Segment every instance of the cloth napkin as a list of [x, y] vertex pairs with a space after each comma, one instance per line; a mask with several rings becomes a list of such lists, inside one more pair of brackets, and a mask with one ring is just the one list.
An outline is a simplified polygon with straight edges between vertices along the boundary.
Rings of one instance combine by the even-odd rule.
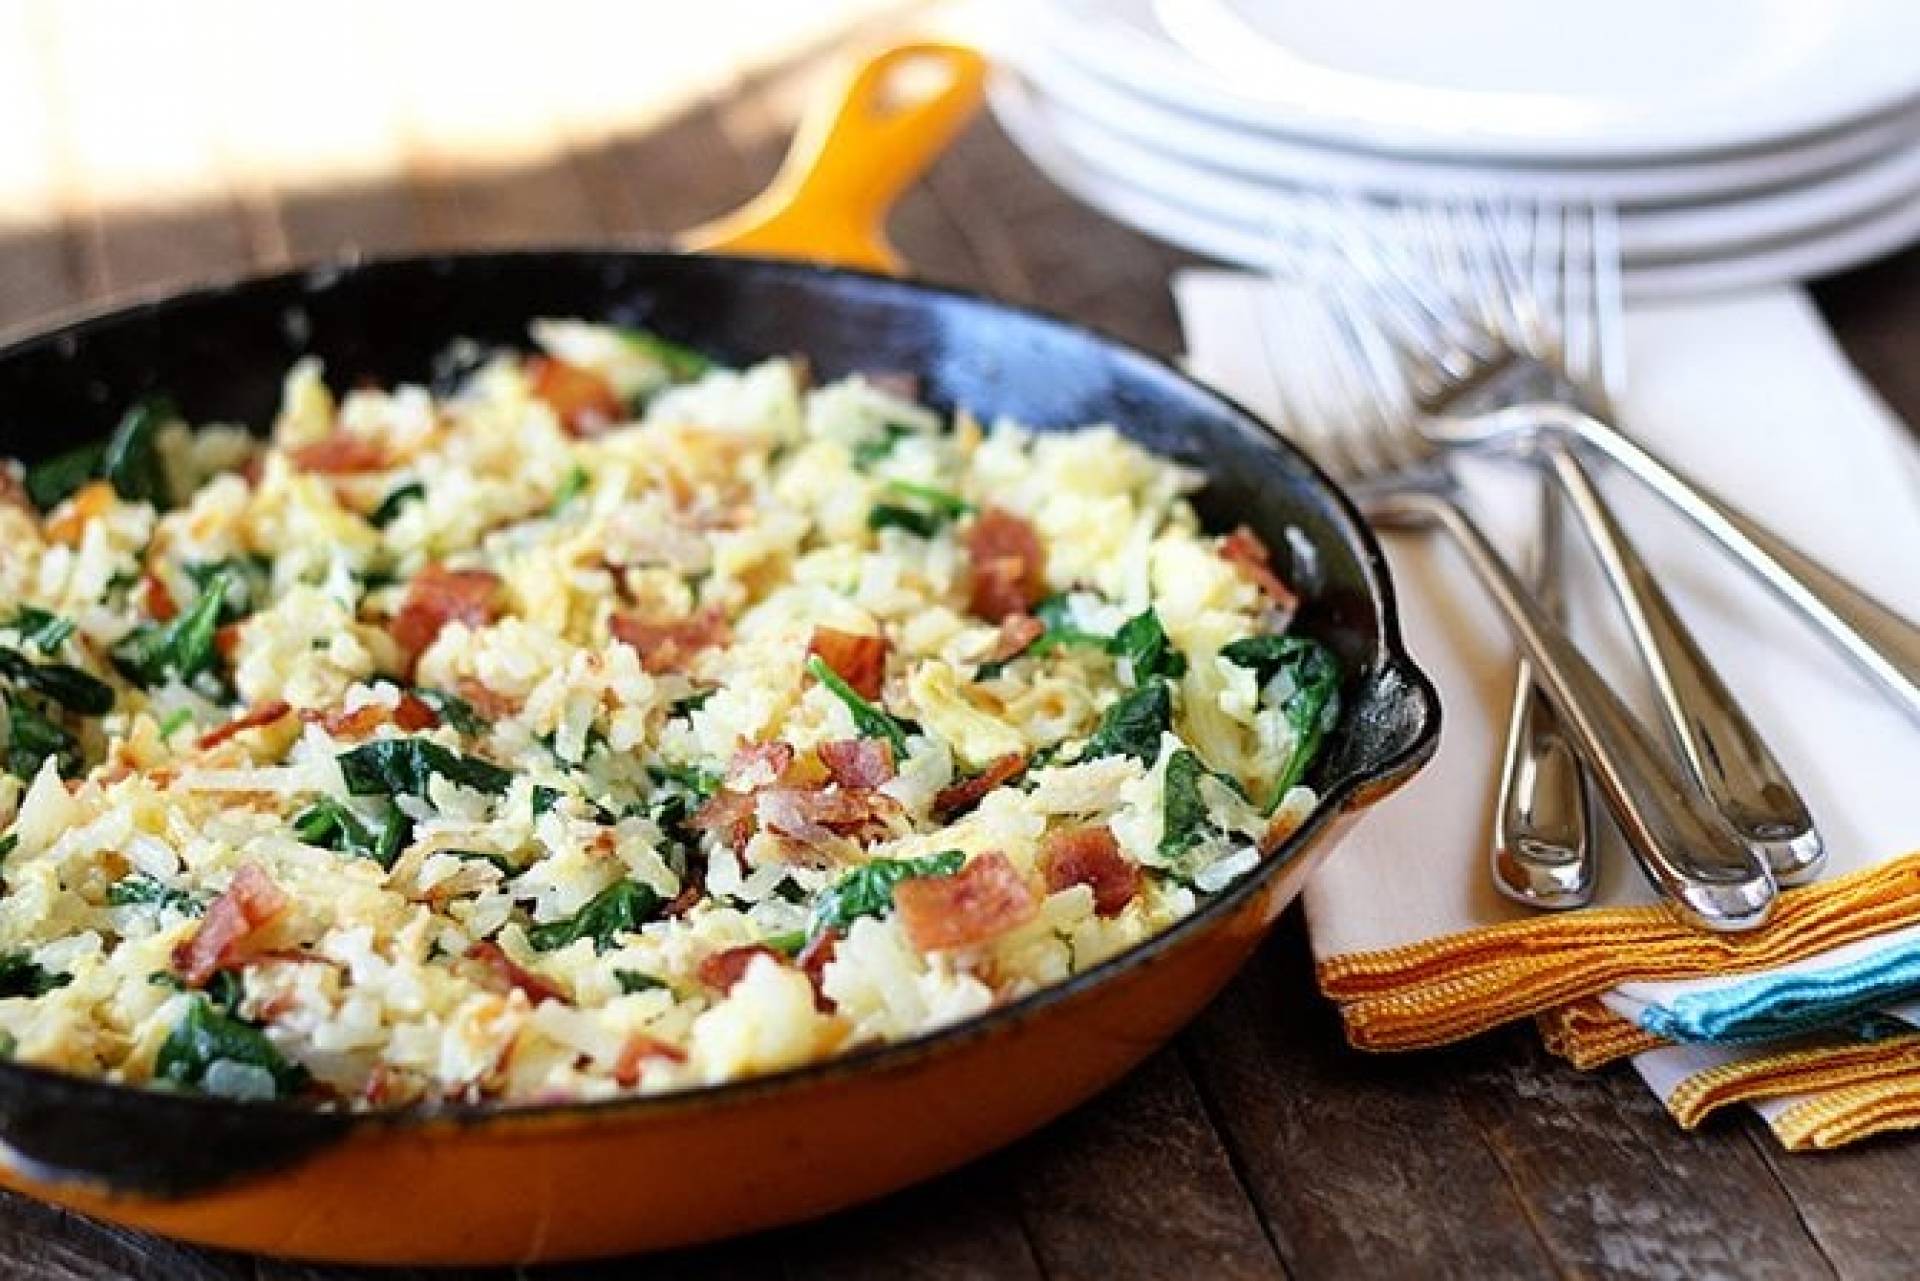
[[[1340, 1005], [1351, 1040], [1365, 1048], [1415, 1048], [1461, 1038], [1514, 1018], [1538, 1015], [1549, 1046], [1586, 1065], [1628, 1054], [1663, 1099], [1700, 1077], [1737, 1080], [1705, 1098], [1787, 1096], [1769, 1120], [1785, 1116], [1810, 1145], [1850, 1133], [1862, 1115], [1920, 1117], [1920, 1036], [1900, 1090], [1886, 1094], [1888, 1047], [1829, 1027], [1920, 991], [1920, 805], [1910, 795], [1920, 771], [1920, 729], [1701, 535], [1631, 480], [1603, 471], [1602, 483], [1643, 555], [1807, 798], [1831, 853], [1821, 882], [1785, 894], [1769, 927], [1746, 935], [1708, 936], [1679, 923], [1657, 901], [1605, 821], [1597, 906], [1577, 913], [1537, 914], [1496, 894], [1487, 875], [1492, 799], [1511, 691], [1514, 651], [1500, 618], [1441, 536], [1386, 538], [1411, 650], [1439, 684], [1447, 708], [1444, 737], [1433, 765], [1357, 828], [1306, 889], [1305, 902], [1321, 986]], [[1741, 296], [1648, 307], [1629, 313], [1623, 421], [1652, 446], [1898, 610], [1920, 617], [1920, 578], [1910, 560], [1920, 541], [1920, 450], [1844, 359], [1802, 291], [1784, 288]], [[1271, 283], [1237, 273], [1196, 271], [1175, 282], [1192, 371], [1275, 422], [1285, 420], [1281, 386], [1312, 353], [1290, 339], [1289, 311]], [[1572, 529], [1564, 571], [1575, 637], [1651, 724], [1652, 695], [1597, 567]], [[1463, 465], [1476, 510], [1497, 541], [1517, 557], [1537, 516], [1538, 481], [1511, 465]], [[1880, 1091], [1835, 1113], [1826, 1096], [1834, 1091]], [[1674, 1039], [1761, 1042], [1757, 1049], [1670, 1044]]]

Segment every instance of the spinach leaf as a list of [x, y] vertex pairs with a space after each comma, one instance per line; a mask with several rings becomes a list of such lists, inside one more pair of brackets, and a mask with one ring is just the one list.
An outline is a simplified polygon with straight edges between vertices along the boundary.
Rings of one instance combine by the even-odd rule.
[[185, 683], [212, 669], [218, 657], [215, 642], [222, 609], [231, 579], [223, 575], [214, 577], [192, 605], [164, 624], [147, 623], [139, 626], [112, 649], [113, 662], [128, 679], [146, 689], [164, 683], [170, 675]]
[[687, 346], [673, 342], [648, 331], [629, 328], [620, 330], [622, 339], [630, 346], [654, 358], [662, 367], [671, 383], [693, 382], [714, 368], [713, 362], [703, 354]]
[[1182, 749], [1169, 756], [1164, 777], [1163, 804], [1163, 830], [1158, 852], [1177, 868], [1186, 854], [1207, 835], [1210, 821], [1199, 783], [1209, 772], [1195, 753], [1187, 749]]
[[454, 752], [430, 740], [416, 737], [375, 740], [341, 754], [338, 759], [350, 791], [353, 795], [426, 796], [430, 777], [437, 774], [449, 781], [482, 792], [498, 795], [506, 791], [514, 777], [510, 771], [482, 759]]
[[193, 718], [192, 708], [180, 707], [166, 714], [158, 723], [158, 732], [163, 741], [167, 741], [182, 728], [191, 722]]
[[972, 513], [975, 509], [973, 504], [947, 491], [932, 486], [900, 480], [888, 480], [885, 485], [886, 489], [898, 495], [915, 501], [925, 508], [950, 520]]
[[703, 800], [711, 796], [718, 789], [723, 777], [716, 772], [694, 765], [658, 760], [648, 766], [648, 774], [656, 783], [673, 785]]
[[58, 770], [63, 776], [71, 774], [79, 765], [78, 743], [70, 733], [21, 699], [2, 699], [8, 720], [7, 771], [30, 783], [48, 759], [56, 760]]
[[71, 983], [71, 975], [51, 972], [43, 968], [24, 952], [15, 951], [0, 953], [0, 998], [37, 997]]
[[414, 689], [414, 694], [432, 710], [440, 720], [463, 736], [476, 736], [486, 732], [487, 725], [465, 699], [441, 689], [421, 686]]
[[808, 934], [815, 937], [829, 930], [844, 931], [858, 918], [881, 916], [892, 908], [894, 888], [904, 881], [922, 877], [951, 875], [959, 871], [965, 856], [959, 851], [944, 851], [924, 858], [904, 859], [877, 858], [850, 872], [818, 895], [814, 902]]
[[1157, 758], [1162, 734], [1172, 727], [1172, 699], [1167, 683], [1161, 680], [1153, 680], [1124, 695], [1109, 708], [1082, 752], [1080, 759], [1087, 760], [1116, 755], [1129, 756], [1149, 766]]
[[869, 511], [867, 521], [868, 528], [876, 531], [887, 528], [897, 528], [922, 538], [931, 538], [948, 522], [948, 518], [936, 512], [926, 512], [910, 507], [887, 503], [876, 503]]
[[1112, 642], [1109, 637], [1083, 629], [1072, 623], [1067, 595], [1056, 593], [1045, 598], [1034, 609], [1035, 616], [1047, 629], [1027, 651], [1037, 654], [1066, 645], [1086, 645], [1101, 648], [1108, 648]]
[[217, 581], [224, 583], [218, 622], [225, 624], [241, 620], [265, 604], [270, 594], [272, 563], [264, 556], [248, 555], [183, 565], [182, 570], [203, 594]]
[[17, 631], [24, 641], [33, 643], [44, 653], [50, 655], [60, 649], [76, 630], [72, 621], [45, 610], [30, 606], [22, 606], [8, 626]]
[[549, 514], [556, 515], [564, 509], [575, 499], [585, 492], [590, 483], [590, 474], [583, 466], [575, 465], [570, 470], [557, 491], [549, 509]]
[[158, 430], [179, 417], [171, 401], [156, 397], [138, 402], [127, 411], [106, 444], [100, 463], [101, 472], [120, 498], [129, 502], [146, 502], [162, 508], [171, 504], [166, 474], [157, 446]]
[[817, 653], [807, 660], [807, 669], [846, 706], [858, 732], [864, 737], [886, 739], [892, 746], [896, 760], [903, 760], [907, 757], [906, 728], [900, 721], [867, 700], [849, 686]]
[[1126, 621], [1108, 644], [1112, 653], [1128, 661], [1134, 681], [1138, 686], [1156, 678], [1179, 679], [1187, 670], [1187, 660], [1171, 643], [1155, 611], [1150, 606], [1146, 611]]
[[914, 435], [913, 429], [897, 422], [887, 422], [882, 425], [881, 434], [858, 442], [851, 451], [852, 461], [855, 467], [862, 470], [870, 469], [891, 455], [899, 442]]
[[184, 914], [197, 915], [204, 910], [204, 902], [193, 893], [169, 886], [149, 874], [136, 872], [123, 877], [108, 888], [106, 898], [109, 904], [115, 906], [148, 905], [158, 910], [173, 909]]
[[1340, 671], [1330, 649], [1310, 638], [1263, 635], [1235, 641], [1221, 649], [1223, 658], [1254, 671], [1263, 688], [1276, 689], [1282, 710], [1293, 733], [1292, 750], [1277, 782], [1269, 811], [1301, 780], [1339, 716]]
[[4, 837], [0, 837], [0, 861], [11, 855], [18, 846], [19, 842], [19, 834], [15, 832], [9, 832]]
[[718, 686], [698, 690], [673, 702], [669, 709], [669, 718], [689, 717], [707, 703], [718, 691]]
[[620, 881], [596, 895], [571, 918], [531, 927], [528, 931], [529, 943], [538, 950], [549, 951], [563, 947], [583, 938], [592, 938], [597, 952], [603, 952], [614, 946], [617, 934], [636, 931], [664, 906], [664, 900], [649, 887], [634, 881]]
[[64, 663], [52, 662], [36, 664], [16, 651], [0, 649], [0, 673], [17, 688], [34, 691], [67, 709], [84, 715], [103, 715], [113, 707], [115, 696], [110, 686], [82, 670]]
[[155, 1076], [189, 1088], [205, 1089], [209, 1070], [222, 1062], [261, 1070], [271, 1078], [274, 1097], [285, 1097], [300, 1090], [309, 1077], [304, 1069], [288, 1062], [258, 1028], [219, 1008], [204, 995], [194, 995], [184, 1016], [172, 1029], [158, 1051], [155, 1063]]
[[631, 994], [653, 990], [669, 989], [670, 985], [657, 977], [636, 971], [626, 970], [614, 970], [614, 976], [622, 994]]
[[31, 465], [25, 471], [24, 484], [30, 499], [41, 512], [50, 511], [99, 474], [105, 452], [104, 442], [96, 442]]
[[376, 528], [383, 529], [392, 523], [409, 503], [422, 500], [425, 496], [425, 486], [417, 481], [403, 484], [390, 491], [368, 516], [368, 522]]
[[398, 853], [404, 846], [411, 825], [404, 815], [392, 806], [376, 830], [346, 805], [330, 797], [321, 797], [292, 818], [292, 829], [302, 843], [373, 860], [383, 868], [390, 869]]

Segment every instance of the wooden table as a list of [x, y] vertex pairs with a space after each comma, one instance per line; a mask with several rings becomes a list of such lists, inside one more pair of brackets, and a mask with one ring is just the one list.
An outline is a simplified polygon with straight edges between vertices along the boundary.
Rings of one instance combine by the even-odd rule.
[[[823, 1222], [668, 1258], [557, 1269], [554, 1276], [1042, 1278], [1588, 1275], [1909, 1276], [1920, 1248], [1920, 1143], [1886, 1141], [1832, 1156], [1789, 1157], [1744, 1113], [1683, 1135], [1628, 1071], [1582, 1074], [1543, 1054], [1530, 1031], [1510, 1030], [1446, 1052], [1378, 1058], [1347, 1050], [1330, 1007], [1315, 992], [1296, 915], [1194, 1027], [1109, 1094], [1032, 1138], [950, 1177]], [[163, 215], [81, 207], [48, 224], [0, 228], [0, 327], [29, 323], [74, 306], [161, 284], [340, 254], [512, 242], [654, 238], [726, 209], [761, 186], [777, 162], [795, 94], [794, 72], [757, 76], [651, 132], [578, 147], [503, 174], [412, 163], [403, 176], [301, 192], [236, 182], [229, 197]], [[1180, 345], [1167, 279], [1187, 259], [1077, 206], [1032, 170], [989, 121], [970, 131], [898, 213], [897, 239], [919, 273], [1065, 313], [1162, 353]], [[349, 1270], [272, 1263], [175, 1246], [0, 1195], [0, 1268], [20, 1277], [347, 1277]], [[1920, 329], [1920, 251], [1820, 286], [1818, 297], [1850, 353], [1905, 416], [1920, 421], [1920, 365], [1906, 354]]]

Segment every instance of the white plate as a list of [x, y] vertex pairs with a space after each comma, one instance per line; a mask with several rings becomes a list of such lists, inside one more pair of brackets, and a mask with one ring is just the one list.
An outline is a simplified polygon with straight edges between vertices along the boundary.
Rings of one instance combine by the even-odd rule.
[[[1627, 268], [1624, 278], [1625, 289], [1632, 298], [1657, 298], [1739, 290], [1822, 276], [1889, 254], [1920, 238], [1920, 199], [1900, 202], [1866, 218], [1809, 237], [1691, 261]], [[1008, 80], [995, 84], [991, 97], [996, 116], [1023, 151], [1053, 180], [1100, 210], [1149, 234], [1205, 256], [1262, 270], [1273, 266], [1273, 242], [1263, 229], [1217, 219], [1183, 208], [1112, 175], [1096, 171], [1061, 146], [1007, 89]]]
[[[1622, 254], [1629, 268], [1650, 261], [1724, 256], [1729, 251], [1751, 244], [1801, 238], [1824, 227], [1855, 221], [1892, 204], [1910, 201], [1920, 192], [1920, 145], [1913, 144], [1822, 179], [1724, 202], [1622, 210], [1620, 224]], [[1033, 119], [1032, 128], [1045, 132], [1090, 169], [1117, 177], [1174, 205], [1207, 216], [1252, 227], [1269, 224], [1275, 205], [1297, 193], [1297, 185], [1263, 183], [1195, 164], [1112, 131], [1012, 77], [1003, 77], [996, 88], [996, 102]], [[1451, 189], [1455, 196], [1472, 190], [1471, 173], [1464, 170]], [[1396, 190], [1395, 195], [1420, 196], [1428, 193]]]
[[1213, 118], [1377, 150], [1535, 160], [1653, 158], [1776, 144], [1904, 108], [1920, 97], [1920, 4], [1912, 0], [1606, 0], [1600, 3], [1499, 0], [1031, 0], [1020, 7], [1020, 24], [1035, 24], [1054, 47], [1116, 83]]
[[1668, 164], [1504, 164], [1460, 158], [1399, 156], [1295, 139], [1186, 112], [1128, 90], [1086, 70], [1038, 41], [1008, 42], [1005, 57], [1050, 99], [1136, 142], [1261, 181], [1308, 182], [1371, 193], [1441, 197], [1463, 189], [1511, 199], [1603, 202], [1619, 205], [1646, 205], [1715, 199], [1806, 180], [1841, 169], [1920, 138], [1920, 109], [1910, 109], [1799, 143], [1768, 150], [1718, 153]]

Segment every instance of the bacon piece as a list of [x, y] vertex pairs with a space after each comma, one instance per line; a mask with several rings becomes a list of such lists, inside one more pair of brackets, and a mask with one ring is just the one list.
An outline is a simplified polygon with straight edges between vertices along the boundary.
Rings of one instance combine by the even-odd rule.
[[725, 780], [727, 787], [738, 792], [749, 792], [778, 783], [794, 761], [795, 753], [791, 745], [777, 740], [770, 742], [742, 744], [734, 753], [727, 766]]
[[751, 838], [755, 827], [756, 802], [752, 796], [729, 789], [722, 789], [713, 794], [688, 820], [688, 825], [696, 830], [713, 832], [722, 843], [736, 851], [743, 849]]
[[880, 697], [885, 674], [885, 665], [890, 646], [885, 637], [856, 634], [825, 627], [815, 627], [809, 644], [808, 653], [818, 656], [852, 688], [864, 698], [874, 700]]
[[288, 908], [288, 896], [256, 865], [247, 862], [238, 868], [227, 890], [210, 904], [196, 933], [175, 947], [171, 959], [174, 968], [189, 986], [200, 987], [217, 972], [237, 964], [254, 950], [250, 945], [255, 936]]
[[427, 566], [409, 582], [402, 606], [389, 625], [389, 631], [406, 656], [409, 671], [445, 626], [454, 622], [481, 628], [499, 617], [498, 595], [502, 580], [488, 570], [450, 570], [436, 563]]
[[817, 749], [817, 754], [835, 782], [847, 789], [870, 789], [878, 787], [895, 776], [895, 764], [891, 744], [883, 739], [851, 739], [823, 743]]
[[1025, 754], [1011, 753], [993, 760], [976, 773], [953, 783], [936, 794], [933, 804], [934, 815], [944, 820], [953, 817], [974, 805], [989, 792], [1016, 777], [1025, 769], [1027, 760]]
[[625, 408], [612, 384], [597, 372], [548, 356], [535, 356], [528, 359], [525, 370], [534, 396], [550, 406], [569, 435], [582, 438], [600, 434], [623, 419]]
[[1298, 605], [1298, 597], [1273, 571], [1270, 551], [1261, 539], [1248, 527], [1243, 524], [1224, 537], [1219, 549], [1219, 554], [1262, 591], [1279, 610], [1291, 611]]
[[875, 828], [884, 826], [886, 819], [900, 812], [900, 806], [890, 797], [869, 789], [847, 789], [819, 790], [778, 786], [760, 791], [754, 799], [759, 824], [776, 834], [811, 844], [827, 844], [838, 838], [860, 838], [876, 834]]
[[222, 659], [230, 662], [238, 650], [244, 624], [244, 621], [225, 624], [217, 628], [214, 639], [215, 650]]
[[392, 710], [392, 722], [403, 731], [413, 732], [438, 727], [441, 719], [431, 706], [411, 692], [403, 692]]
[[319, 440], [287, 450], [289, 460], [300, 471], [326, 475], [347, 475], [368, 473], [387, 469], [393, 461], [385, 445], [378, 441], [337, 431]]
[[522, 708], [521, 702], [507, 695], [498, 692], [476, 679], [468, 677], [458, 680], [456, 687], [457, 694], [474, 709], [476, 713], [486, 720], [499, 720], [518, 713]]
[[923, 952], [976, 946], [989, 941], [1028, 921], [1037, 913], [1040, 902], [1019, 871], [999, 851], [989, 851], [973, 858], [958, 872], [949, 876], [913, 878], [902, 882], [894, 889], [894, 903], [910, 943]]
[[380, 726], [390, 723], [409, 732], [432, 728], [440, 723], [438, 716], [429, 705], [408, 691], [402, 694], [393, 708], [380, 703], [367, 703], [351, 711], [338, 708], [323, 712], [303, 711], [300, 717], [310, 723], [318, 723], [332, 737], [344, 740], [359, 740], [371, 736]]
[[1038, 533], [1030, 522], [998, 506], [983, 507], [964, 537], [971, 564], [970, 611], [988, 621], [998, 622], [1013, 614], [1028, 612], [1042, 599], [1045, 589], [1045, 552]]
[[835, 959], [840, 934], [832, 930], [825, 930], [809, 940], [794, 959], [797, 966], [806, 974], [814, 989], [816, 1007], [823, 1013], [832, 1013], [837, 1004], [823, 992], [825, 967]]
[[624, 1043], [613, 1070], [614, 1079], [624, 1087], [631, 1088], [639, 1083], [642, 1065], [649, 1059], [662, 1059], [677, 1063], [685, 1063], [687, 1056], [685, 1051], [671, 1043], [645, 1033], [632, 1033]]
[[608, 622], [613, 636], [638, 651], [644, 669], [653, 674], [685, 671], [697, 653], [728, 643], [731, 630], [723, 612], [709, 605], [684, 618], [662, 621], [650, 621], [626, 614], [614, 614]]
[[1026, 613], [1014, 613], [1003, 618], [993, 647], [985, 657], [988, 662], [1005, 662], [1024, 652], [1045, 634], [1046, 625], [1033, 615]]
[[198, 739], [198, 747], [204, 750], [215, 747], [242, 732], [263, 727], [279, 721], [291, 712], [291, 706], [283, 700], [273, 700], [249, 711], [221, 726], [207, 732]]
[[711, 954], [702, 960], [697, 971], [698, 979], [705, 985], [723, 994], [729, 992], [744, 977], [754, 957], [765, 956], [781, 964], [786, 964], [786, 958], [773, 949], [761, 944], [750, 944], [725, 949]]
[[466, 957], [479, 963], [487, 969], [492, 976], [509, 988], [522, 991], [535, 1006], [549, 999], [567, 1004], [569, 997], [563, 988], [515, 963], [497, 943], [490, 939], [475, 941], [467, 950]]
[[144, 609], [148, 616], [156, 621], [165, 622], [175, 618], [179, 611], [177, 601], [163, 580], [150, 572], [143, 575], [142, 582]]
[[1085, 885], [1093, 891], [1096, 914], [1103, 916], [1117, 916], [1138, 894], [1142, 879], [1139, 867], [1122, 853], [1110, 828], [1102, 825], [1061, 830], [1048, 836], [1040, 848], [1039, 861], [1047, 889], [1053, 893], [1075, 885]]

